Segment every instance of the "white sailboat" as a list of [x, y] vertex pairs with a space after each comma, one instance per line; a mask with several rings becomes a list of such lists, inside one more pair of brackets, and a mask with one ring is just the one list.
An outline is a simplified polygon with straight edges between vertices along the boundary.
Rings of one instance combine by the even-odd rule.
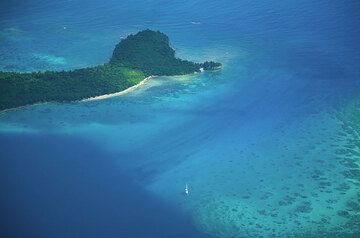
[[189, 188], [187, 182], [185, 185], [185, 194], [188, 195], [189, 193]]

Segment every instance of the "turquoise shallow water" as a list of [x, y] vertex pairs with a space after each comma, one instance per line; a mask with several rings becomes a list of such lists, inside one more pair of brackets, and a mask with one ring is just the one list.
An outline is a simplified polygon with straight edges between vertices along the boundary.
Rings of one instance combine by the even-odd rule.
[[[148, 27], [167, 33], [179, 56], [198, 61], [208, 59], [222, 62], [224, 67], [222, 71], [177, 77], [158, 77], [130, 94], [101, 101], [60, 104], [50, 103], [2, 112], [0, 116], [1, 193], [2, 231], [15, 238], [34, 233], [38, 237], [274, 237], [357, 237], [360, 232], [359, 167], [360, 153], [359, 88], [359, 30], [355, 27], [360, 21], [358, 14], [360, 7], [356, 0], [339, 3], [300, 1], [286, 1], [271, 4], [258, 1], [206, 1], [130, 1], [59, 1], [55, 2], [38, 0], [21, 5], [3, 4], [0, 25], [0, 68], [4, 70], [26, 71], [52, 69], [59, 70], [98, 64], [107, 60], [119, 38]], [[187, 196], [183, 193], [186, 182], [191, 193]]]

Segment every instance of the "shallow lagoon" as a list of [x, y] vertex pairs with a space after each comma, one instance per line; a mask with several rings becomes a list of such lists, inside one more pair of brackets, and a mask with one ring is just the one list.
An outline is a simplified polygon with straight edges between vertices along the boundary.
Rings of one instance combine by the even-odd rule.
[[[119, 237], [197, 237], [201, 235], [213, 237], [313, 237], [359, 235], [359, 173], [360, 148], [359, 131], [359, 72], [356, 66], [360, 58], [358, 46], [359, 32], [354, 26], [359, 20], [355, 13], [359, 6], [355, 1], [333, 4], [324, 1], [295, 3], [291, 1], [269, 5], [261, 2], [243, 1], [237, 4], [192, 2], [179, 3], [135, 2], [130, 3], [100, 2], [85, 4], [81, 1], [50, 3], [36, 1], [33, 9], [24, 5], [24, 12], [33, 12], [31, 17], [25, 18], [12, 12], [2, 16], [1, 67], [20, 71], [74, 68], [97, 64], [107, 60], [119, 36], [148, 27], [161, 30], [168, 34], [180, 57], [197, 60], [208, 59], [224, 62], [223, 71], [171, 78], [163, 77], [155, 78], [143, 87], [130, 94], [102, 101], [62, 104], [48, 103], [0, 113], [1, 164], [2, 210], [3, 230], [15, 237], [30, 233], [42, 237]], [[49, 64], [34, 58], [34, 54], [50, 55], [63, 58], [66, 64]], [[183, 195], [185, 183], [189, 184], [190, 196]], [[53, 7], [59, 8], [56, 14], [49, 13]]]

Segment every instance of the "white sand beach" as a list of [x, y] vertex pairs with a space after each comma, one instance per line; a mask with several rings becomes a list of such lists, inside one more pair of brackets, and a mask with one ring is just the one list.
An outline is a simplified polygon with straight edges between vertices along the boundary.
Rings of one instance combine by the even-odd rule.
[[143, 85], [150, 80], [150, 79], [155, 76], [149, 76], [137, 84], [122, 91], [110, 94], [108, 94], [92, 97], [81, 100], [82, 102], [91, 101], [107, 99], [113, 97], [115, 97], [123, 95], [128, 93], [134, 90]]

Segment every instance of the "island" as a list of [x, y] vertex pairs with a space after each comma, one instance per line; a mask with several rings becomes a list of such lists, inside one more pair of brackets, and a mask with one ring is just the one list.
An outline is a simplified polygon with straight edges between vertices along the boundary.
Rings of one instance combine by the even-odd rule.
[[118, 93], [140, 84], [145, 80], [152, 76], [169, 76], [189, 74], [206, 70], [216, 70], [221, 68], [221, 63], [209, 61], [202, 63], [197, 63], [176, 58], [174, 49], [170, 47], [168, 36], [161, 32], [147, 29], [131, 35], [119, 42], [116, 46], [108, 63], [92, 67], [67, 71], [51, 71], [26, 73], [12, 72], [0, 72], [0, 111], [7, 109], [44, 102], [66, 102], [77, 101], [104, 95]]

